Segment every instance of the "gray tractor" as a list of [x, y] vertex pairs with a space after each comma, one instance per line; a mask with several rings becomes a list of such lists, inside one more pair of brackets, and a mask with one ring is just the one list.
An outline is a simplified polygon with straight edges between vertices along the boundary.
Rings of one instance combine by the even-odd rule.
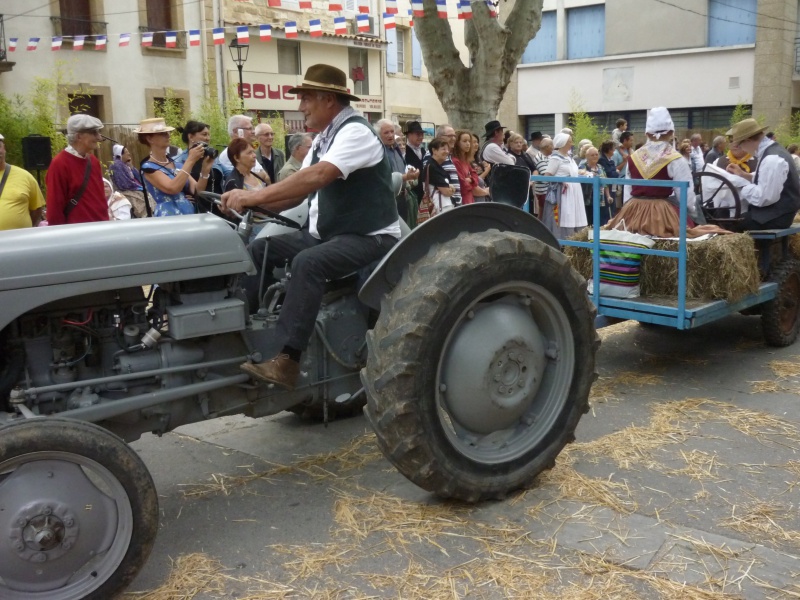
[[[358, 274], [330, 283], [311, 345], [303, 356], [300, 381], [292, 393], [257, 383], [239, 370], [240, 363], [273, 355], [282, 347], [274, 332], [286, 280], [263, 291], [261, 306], [250, 311], [239, 284], [241, 274], [256, 272], [243, 240], [252, 215], [246, 213], [238, 227], [210, 214], [41, 228], [0, 233], [0, 598], [7, 600], [107, 600], [126, 587], [145, 563], [156, 536], [159, 508], [154, 483], [140, 457], [126, 444], [147, 432], [162, 434], [182, 425], [237, 413], [255, 418], [290, 410], [328, 418], [364, 410], [386, 457], [410, 480], [437, 495], [471, 502], [500, 498], [531, 483], [573, 438], [577, 423], [587, 408], [598, 340], [584, 280], [571, 269], [554, 238], [532, 215], [503, 204], [476, 204], [448, 211], [407, 234], [361, 286]], [[271, 212], [265, 218], [279, 226], [301, 224]]]

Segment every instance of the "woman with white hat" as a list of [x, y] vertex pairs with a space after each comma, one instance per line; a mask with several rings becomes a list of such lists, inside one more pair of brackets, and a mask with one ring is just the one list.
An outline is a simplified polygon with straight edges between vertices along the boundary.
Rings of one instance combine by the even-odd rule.
[[[588, 225], [581, 186], [578, 182], [552, 183], [546, 196], [542, 221], [558, 239], [567, 239]], [[554, 150], [551, 155], [546, 169], [543, 175], [547, 176], [570, 177], [579, 177], [578, 165], [569, 157], [569, 152], [573, 145], [572, 136], [566, 133], [558, 133], [553, 140]]]
[[127, 148], [120, 144], [113, 145], [113, 161], [110, 166], [111, 179], [116, 190], [124, 195], [130, 202], [133, 208], [133, 213], [135, 217], [146, 217], [147, 213], [145, 203], [142, 184], [135, 171], [132, 166], [132, 157], [130, 152]]
[[[175, 128], [167, 126], [162, 117], [142, 120], [139, 127], [133, 131], [138, 135], [139, 141], [150, 148], [150, 155], [141, 165], [147, 192], [156, 201], [156, 208], [153, 216], [171, 216], [196, 213], [195, 206], [185, 197], [187, 193], [192, 195], [205, 190], [214, 159], [204, 156], [205, 152], [204, 146], [198, 145], [190, 149], [185, 162], [182, 167], [176, 169], [175, 162], [167, 155], [170, 142], [169, 134]], [[203, 161], [199, 181], [195, 180], [190, 173], [196, 162]]]
[[[696, 202], [690, 165], [673, 146], [674, 124], [666, 107], [657, 107], [650, 110], [646, 124], [647, 141], [642, 147], [632, 153], [627, 163], [629, 179], [669, 181], [683, 181], [691, 183], [686, 191], [688, 208], [693, 211]], [[676, 237], [680, 234], [679, 208], [680, 188], [639, 185], [626, 185], [624, 191], [624, 204], [622, 210], [607, 224], [612, 229], [623, 222], [628, 231], [656, 237]], [[687, 215], [687, 234], [694, 238], [694, 223]]]

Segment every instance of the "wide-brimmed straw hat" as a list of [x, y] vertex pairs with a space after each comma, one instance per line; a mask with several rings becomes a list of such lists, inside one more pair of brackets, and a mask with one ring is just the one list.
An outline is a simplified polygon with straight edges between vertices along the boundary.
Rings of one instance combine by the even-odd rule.
[[736, 123], [731, 129], [726, 132], [726, 135], [730, 137], [732, 143], [737, 144], [767, 130], [769, 126], [761, 126], [755, 118], [748, 118]]
[[289, 93], [297, 94], [306, 91], [328, 92], [337, 94], [355, 101], [360, 101], [360, 98], [350, 93], [347, 87], [347, 78], [345, 73], [339, 69], [329, 65], [320, 64], [310, 66], [307, 70], [301, 85], [290, 88]]
[[144, 134], [167, 133], [175, 130], [174, 127], [167, 126], [163, 118], [150, 118], [141, 120], [138, 128], [134, 129], [133, 133], [138, 134]]

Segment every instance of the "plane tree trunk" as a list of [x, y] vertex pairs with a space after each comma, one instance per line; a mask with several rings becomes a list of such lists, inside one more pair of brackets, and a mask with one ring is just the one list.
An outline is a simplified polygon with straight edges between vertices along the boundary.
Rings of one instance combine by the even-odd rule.
[[469, 52], [469, 66], [463, 63], [453, 39], [452, 31], [448, 20], [437, 18], [436, 0], [423, 0], [425, 16], [414, 19], [414, 26], [430, 81], [447, 115], [451, 125], [481, 134], [486, 122], [496, 118], [501, 100], [526, 47], [541, 26], [543, 0], [516, 0], [502, 23], [499, 19], [491, 17], [488, 6], [482, 1], [472, 1], [473, 19], [465, 21], [465, 42]]

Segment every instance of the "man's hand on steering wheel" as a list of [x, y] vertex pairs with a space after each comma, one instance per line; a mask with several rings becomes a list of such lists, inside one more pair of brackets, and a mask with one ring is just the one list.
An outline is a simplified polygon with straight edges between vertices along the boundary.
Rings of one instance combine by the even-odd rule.
[[248, 208], [245, 204], [245, 200], [251, 192], [239, 189], [235, 189], [225, 193], [221, 196], [222, 210], [226, 212], [231, 209], [241, 214]]

